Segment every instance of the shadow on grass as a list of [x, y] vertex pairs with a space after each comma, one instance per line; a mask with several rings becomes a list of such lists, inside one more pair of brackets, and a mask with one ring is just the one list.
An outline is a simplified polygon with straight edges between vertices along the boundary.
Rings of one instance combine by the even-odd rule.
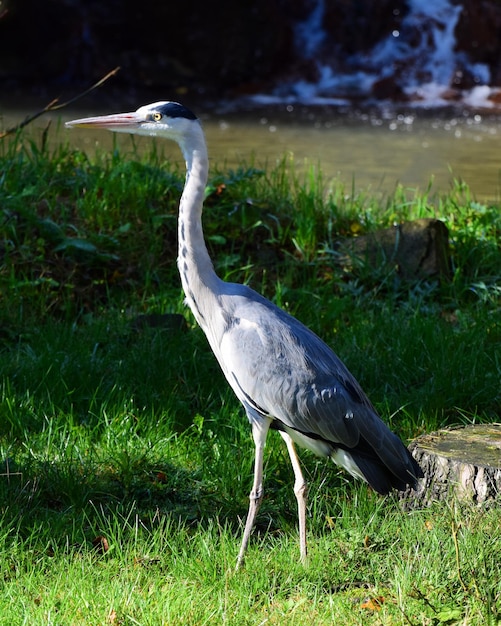
[[[239, 541], [247, 511], [254, 456], [252, 438], [246, 417], [227, 386], [199, 328], [181, 332], [151, 328], [133, 329], [118, 316], [76, 327], [54, 322], [28, 331], [3, 348], [0, 440], [0, 516], [5, 533], [33, 541], [39, 550], [78, 546], [79, 550], [103, 549], [96, 537], [109, 537], [113, 528], [122, 527], [114, 534], [133, 536], [138, 523], [147, 533], [171, 523], [191, 534], [220, 522]], [[267, 448], [265, 496], [253, 537], [297, 524], [292, 470], [280, 437], [271, 434]], [[335, 471], [330, 472], [329, 481], [337, 482]], [[325, 477], [311, 476], [320, 483]]]
[[[0, 516], [3, 527], [23, 537], [38, 535], [37, 544], [48, 542], [91, 545], [95, 536], [104, 532], [99, 528], [132, 511], [146, 528], [161, 518], [171, 518], [187, 528], [194, 528], [221, 514], [237, 527], [239, 515], [245, 515], [246, 498], [242, 498], [241, 508], [227, 496], [219, 497], [215, 471], [208, 477], [203, 468], [216, 455], [227, 454], [216, 447], [236, 448], [230, 441], [218, 439], [213, 431], [218, 426], [210, 416], [221, 406], [217, 367], [199, 332], [169, 332], [152, 329], [132, 330], [117, 319], [80, 327], [54, 323], [30, 330], [2, 348], [0, 414]], [[252, 446], [250, 435], [246, 451], [252, 463]], [[193, 426], [193, 416], [198, 416], [197, 427]], [[225, 434], [232, 432], [222, 424]]]

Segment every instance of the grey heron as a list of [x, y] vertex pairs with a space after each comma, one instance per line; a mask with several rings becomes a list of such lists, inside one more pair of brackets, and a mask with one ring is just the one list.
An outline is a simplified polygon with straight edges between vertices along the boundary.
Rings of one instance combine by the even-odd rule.
[[202, 227], [202, 208], [208, 173], [208, 154], [202, 127], [197, 117], [183, 105], [174, 102], [162, 101], [141, 107], [135, 112], [85, 118], [67, 122], [66, 126], [94, 128], [171, 139], [178, 143], [186, 162], [186, 180], [180, 200], [178, 223], [178, 267], [187, 303], [205, 334], [212, 350], [229, 384], [244, 408], [251, 426], [255, 447], [254, 475], [247, 518], [237, 562], [237, 568], [243, 560], [258, 510], [263, 498], [263, 457], [266, 438], [270, 428], [278, 430], [286, 443], [295, 476], [294, 490], [297, 501], [301, 560], [305, 561], [307, 553], [306, 528], [307, 487], [295, 448], [296, 444], [331, 459], [354, 476], [365, 481], [378, 493], [387, 494], [393, 489], [402, 490], [414, 485], [423, 472], [401, 440], [384, 423], [352, 374], [328, 345], [302, 323], [247, 286], [223, 281], [217, 276], [205, 245]]

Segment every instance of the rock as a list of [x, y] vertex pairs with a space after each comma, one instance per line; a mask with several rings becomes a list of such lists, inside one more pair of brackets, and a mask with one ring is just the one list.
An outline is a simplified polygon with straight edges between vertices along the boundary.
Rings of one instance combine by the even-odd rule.
[[451, 278], [450, 258], [448, 240], [448, 230], [444, 223], [436, 219], [420, 219], [402, 223], [390, 228], [347, 240], [340, 247], [340, 261], [344, 267], [353, 268], [358, 262], [366, 263], [376, 267], [395, 267], [400, 277], [406, 279], [427, 279], [432, 278], [447, 279]]
[[[463, 7], [455, 30], [456, 42], [456, 50], [466, 54], [471, 63], [487, 64], [490, 70], [492, 83], [497, 84], [500, 78], [501, 36], [501, 4], [495, 0], [462, 0], [461, 3]], [[478, 85], [478, 80], [473, 80]]]
[[379, 42], [394, 30], [399, 28], [402, 20], [408, 10], [408, 6], [406, 0], [380, 0], [376, 3], [372, 0], [359, 0], [355, 3], [350, 0], [339, 0], [335, 2], [329, 2], [325, 3], [324, 27], [329, 36], [329, 41], [336, 45], [343, 56], [361, 52], [369, 52], [375, 44]]
[[395, 76], [389, 76], [376, 81], [375, 81], [372, 87], [372, 94], [376, 99], [381, 100], [404, 101], [409, 99], [400, 85], [398, 83]]

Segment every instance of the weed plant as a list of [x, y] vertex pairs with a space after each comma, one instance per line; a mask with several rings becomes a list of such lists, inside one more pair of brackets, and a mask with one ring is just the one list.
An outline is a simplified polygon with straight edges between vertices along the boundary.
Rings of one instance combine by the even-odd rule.
[[[395, 497], [380, 498], [323, 460], [301, 453], [310, 486], [308, 567], [299, 565], [293, 475], [280, 439], [270, 434], [266, 457], [265, 497], [243, 570], [233, 573], [252, 478], [253, 446], [245, 416], [227, 386], [200, 330], [184, 307], [175, 261], [177, 205], [185, 174], [162, 162], [159, 152], [126, 160], [118, 151], [90, 157], [63, 144], [49, 151], [46, 140], [31, 142], [21, 136], [0, 145], [0, 624], [142, 624], [420, 624], [501, 624], [501, 516], [497, 504], [482, 508], [453, 500], [405, 513]], [[249, 283], [308, 324], [336, 350], [357, 377], [389, 425], [405, 439], [451, 424], [499, 420], [501, 371], [499, 206], [479, 204], [459, 180], [443, 198], [398, 187], [384, 202], [324, 180], [314, 171], [300, 181], [289, 158], [268, 169], [244, 165], [236, 171], [213, 170], [206, 197], [205, 230], [210, 253], [222, 278]], [[404, 281], [392, 267], [340, 266], [336, 255], [337, 241], [421, 216], [443, 219], [449, 229], [453, 271], [451, 281]], [[187, 324], [171, 324], [182, 313]]]

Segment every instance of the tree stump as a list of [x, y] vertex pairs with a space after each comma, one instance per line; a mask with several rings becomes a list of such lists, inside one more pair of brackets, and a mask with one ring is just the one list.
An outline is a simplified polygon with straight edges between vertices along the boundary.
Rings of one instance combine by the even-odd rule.
[[355, 267], [357, 261], [368, 264], [372, 267], [384, 267], [395, 268], [399, 276], [404, 280], [437, 278], [446, 280], [451, 278], [451, 271], [448, 230], [445, 224], [437, 219], [428, 219], [424, 218], [398, 224], [391, 228], [384, 229], [365, 235], [345, 240], [341, 245], [339, 261], [343, 266], [349, 269]]
[[442, 500], [451, 495], [480, 504], [493, 499], [501, 494], [501, 424], [481, 424], [458, 428], [441, 430], [421, 436], [410, 444], [409, 449], [422, 468], [425, 475], [418, 483], [416, 490], [406, 493], [407, 503], [411, 505], [427, 505], [434, 501]]

